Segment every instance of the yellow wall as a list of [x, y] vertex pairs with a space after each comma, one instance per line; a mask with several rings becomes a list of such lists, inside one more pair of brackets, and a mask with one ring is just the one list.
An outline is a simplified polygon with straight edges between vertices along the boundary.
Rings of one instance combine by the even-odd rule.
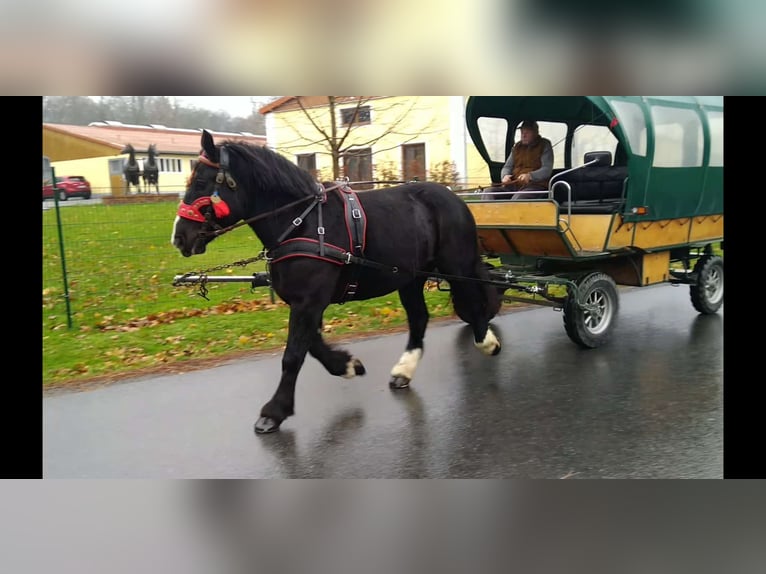
[[[464, 98], [451, 96], [391, 96], [371, 99], [363, 104], [371, 107], [371, 121], [369, 125], [356, 126], [352, 128], [349, 139], [343, 146], [371, 147], [373, 154], [373, 177], [381, 179], [377, 169], [394, 167], [401, 179], [402, 155], [402, 144], [425, 143], [427, 171], [444, 161], [456, 161], [461, 185], [488, 184], [489, 174], [486, 164], [476, 151], [465, 129], [464, 110]], [[328, 148], [320, 141], [322, 137], [302, 110], [277, 110], [267, 114], [268, 145], [296, 163], [298, 154], [316, 153], [316, 166], [324, 179], [332, 176], [332, 161]], [[329, 106], [309, 108], [308, 112], [319, 127], [330, 134]], [[345, 102], [337, 105], [337, 110], [355, 107], [355, 102]], [[338, 112], [338, 135], [344, 134], [345, 127], [341, 126]]]
[[475, 146], [468, 135], [466, 146], [467, 166], [466, 184], [470, 187], [475, 187], [479, 186], [486, 187], [491, 184], [490, 172], [486, 162], [480, 155]]
[[[109, 160], [117, 158], [127, 160], [127, 154], [76, 160], [51, 162], [57, 177], [61, 176], [78, 175], [84, 176], [90, 183], [94, 195], [108, 195], [112, 193], [109, 172]], [[181, 173], [159, 172], [159, 187], [161, 193], [184, 192], [187, 178], [190, 174], [190, 156], [162, 154], [164, 159], [181, 158]], [[144, 187], [143, 179], [141, 183], [142, 191]]]
[[55, 162], [86, 158], [92, 158], [101, 157], [105, 155], [111, 155], [115, 153], [115, 149], [111, 146], [51, 130], [43, 126], [43, 130], [42, 134], [43, 140], [42, 144], [43, 154], [49, 157], [51, 162]]

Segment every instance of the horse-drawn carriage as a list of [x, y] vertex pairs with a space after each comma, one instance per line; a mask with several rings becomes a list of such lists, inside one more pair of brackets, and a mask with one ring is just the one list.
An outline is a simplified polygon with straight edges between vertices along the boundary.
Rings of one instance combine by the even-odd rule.
[[[689, 285], [692, 306], [702, 314], [716, 313], [723, 301], [723, 262], [718, 250], [723, 248], [723, 97], [638, 97], [614, 96], [548, 97], [495, 97], [475, 96], [467, 99], [466, 118], [469, 134], [488, 165], [492, 181], [499, 181], [500, 170], [514, 142], [515, 127], [528, 117], [538, 120], [541, 133], [552, 140], [556, 160], [548, 191], [510, 200], [494, 199], [492, 191], [481, 194], [484, 200], [468, 202], [477, 223], [481, 252], [494, 263], [489, 275], [503, 290], [524, 292], [525, 300], [562, 309], [567, 334], [576, 344], [589, 348], [604, 344], [612, 331], [619, 307], [617, 285], [641, 287], [665, 282]], [[562, 285], [558, 293], [551, 286]]]
[[421, 356], [428, 317], [422, 290], [429, 277], [448, 283], [456, 314], [472, 327], [476, 347], [488, 357], [500, 353], [501, 345], [489, 323], [501, 308], [503, 297], [539, 303], [563, 310], [565, 330], [574, 343], [589, 349], [605, 344], [613, 329], [619, 306], [618, 285], [641, 287], [666, 282], [689, 285], [692, 305], [702, 314], [716, 313], [723, 301], [723, 261], [717, 250], [723, 246], [723, 99], [715, 97], [473, 97], [466, 102], [467, 129], [495, 182], [514, 141], [516, 128], [524, 119], [535, 118], [554, 143], [556, 162], [548, 191], [510, 200], [496, 198], [492, 188], [476, 193], [456, 193], [442, 185], [420, 181], [358, 194], [343, 182], [324, 187], [284, 157], [266, 148], [229, 141], [217, 145], [208, 132], [202, 132], [202, 152], [177, 213], [171, 241], [185, 257], [204, 253], [208, 244], [221, 234], [247, 224], [263, 243], [264, 252], [251, 260], [267, 259], [270, 271], [245, 276], [210, 277], [205, 271], [175, 276], [174, 284], [204, 284], [209, 281], [247, 281], [254, 287], [269, 286], [290, 306], [289, 330], [279, 388], [262, 409], [254, 430], [260, 433], [274, 432], [293, 411], [295, 383], [306, 354], [310, 353], [333, 375], [349, 377], [366, 373], [362, 363], [345, 350], [332, 349], [322, 338], [322, 316], [328, 304], [378, 297], [397, 290], [411, 327], [406, 350], [392, 369], [389, 385], [396, 390], [409, 386]]

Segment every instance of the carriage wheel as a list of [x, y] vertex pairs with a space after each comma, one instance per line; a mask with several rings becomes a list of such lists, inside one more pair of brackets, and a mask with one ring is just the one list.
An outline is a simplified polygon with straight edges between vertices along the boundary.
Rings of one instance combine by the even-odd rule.
[[578, 345], [584, 348], [598, 348], [607, 342], [616, 323], [616, 319], [619, 307], [618, 291], [614, 281], [610, 276], [600, 272], [593, 272], [576, 280], [581, 304], [578, 304], [577, 297], [570, 293], [565, 302], [563, 310], [565, 330], [570, 339]]
[[706, 314], [713, 314], [717, 312], [723, 303], [724, 283], [724, 273], [723, 260], [720, 256], [710, 255], [703, 255], [697, 262], [694, 269], [694, 274], [696, 278], [696, 285], [690, 286], [690, 295], [692, 304], [699, 313]]

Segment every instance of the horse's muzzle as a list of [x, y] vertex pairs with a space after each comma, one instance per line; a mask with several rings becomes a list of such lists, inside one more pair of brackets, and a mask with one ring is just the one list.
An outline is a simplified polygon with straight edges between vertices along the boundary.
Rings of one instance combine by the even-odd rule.
[[193, 255], [205, 254], [207, 242], [202, 238], [197, 238], [191, 243], [185, 241], [183, 235], [174, 235], [172, 245], [179, 250], [184, 257], [190, 257]]

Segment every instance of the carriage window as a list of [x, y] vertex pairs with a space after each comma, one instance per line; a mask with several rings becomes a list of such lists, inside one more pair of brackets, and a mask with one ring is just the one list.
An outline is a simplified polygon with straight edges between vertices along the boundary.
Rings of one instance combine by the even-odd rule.
[[631, 153], [638, 156], [646, 156], [647, 152], [646, 124], [642, 110], [640, 106], [634, 103], [620, 100], [610, 100], [610, 104], [615, 111], [622, 130], [627, 137]]
[[298, 154], [296, 157], [298, 167], [306, 171], [314, 177], [315, 179], [318, 178], [318, 173], [316, 167], [316, 156], [315, 152], [310, 154]]
[[655, 129], [655, 146], [653, 162], [654, 167], [694, 167], [701, 166], [704, 146], [704, 139], [701, 120], [696, 111], [690, 109], [676, 108], [664, 106], [652, 106], [651, 111], [653, 124]]
[[426, 181], [426, 175], [425, 144], [412, 144], [402, 145], [402, 150], [403, 180], [410, 181], [416, 179], [422, 181]]
[[554, 157], [554, 162], [553, 169], [565, 168], [565, 150], [567, 127], [565, 123], [556, 122], [538, 121], [539, 131], [541, 136], [551, 141]]
[[508, 124], [507, 120], [501, 118], [487, 117], [482, 117], [476, 122], [480, 132], [481, 140], [485, 146], [490, 160], [494, 162], [503, 162], [507, 159], [505, 149], [508, 130]]
[[723, 113], [721, 112], [707, 112], [710, 131], [710, 138], [711, 146], [710, 157], [708, 165], [721, 168], [724, 164], [724, 159]]
[[[372, 155], [370, 147], [364, 149], [352, 150], [343, 155], [344, 174], [351, 182], [372, 181]], [[357, 189], [372, 189], [372, 184], [357, 185]]]
[[581, 125], [575, 131], [572, 144], [572, 167], [580, 166], [584, 164], [584, 155], [589, 152], [596, 151], [610, 151], [614, 159], [618, 141], [607, 126]]
[[356, 125], [361, 125], [370, 124], [371, 120], [370, 106], [360, 106], [358, 109], [355, 107], [340, 110], [341, 116], [341, 126]]

